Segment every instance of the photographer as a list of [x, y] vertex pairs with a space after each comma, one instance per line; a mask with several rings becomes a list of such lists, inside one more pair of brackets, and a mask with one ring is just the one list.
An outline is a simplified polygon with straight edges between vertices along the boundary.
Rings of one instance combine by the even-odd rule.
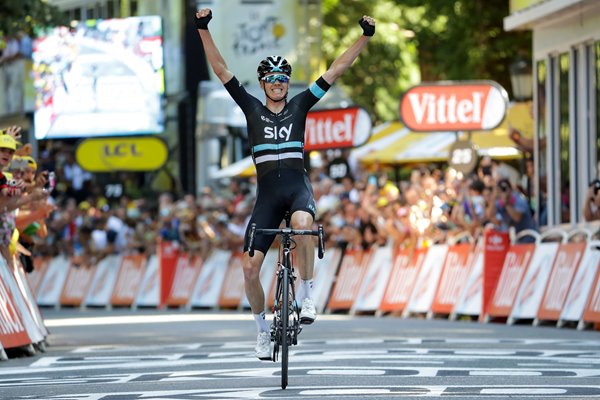
[[[519, 191], [513, 189], [512, 185], [508, 179], [500, 179], [493, 190], [492, 197], [493, 201], [490, 202], [487, 209], [487, 217], [501, 230], [507, 230], [514, 227], [516, 234], [526, 229], [537, 230], [528, 202], [524, 195]], [[535, 240], [531, 235], [520, 239], [518, 243], [529, 243]]]
[[600, 220], [600, 180], [596, 179], [590, 184], [587, 195], [585, 199], [584, 204], [583, 214], [585, 221], [591, 221]]

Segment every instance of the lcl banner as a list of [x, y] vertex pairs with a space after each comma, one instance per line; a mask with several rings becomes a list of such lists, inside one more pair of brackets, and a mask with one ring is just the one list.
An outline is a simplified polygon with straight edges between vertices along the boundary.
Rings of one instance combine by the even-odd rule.
[[491, 130], [498, 126], [503, 120], [507, 111], [508, 97], [506, 92], [498, 83], [491, 81], [447, 81], [442, 82], [422, 84], [409, 89], [402, 98], [400, 106], [400, 116], [404, 124], [410, 129], [416, 131], [454, 131]]
[[365, 143], [369, 138], [371, 134], [372, 122], [368, 114], [364, 109], [357, 107], [337, 109], [308, 112], [305, 130], [305, 151], [358, 147]]

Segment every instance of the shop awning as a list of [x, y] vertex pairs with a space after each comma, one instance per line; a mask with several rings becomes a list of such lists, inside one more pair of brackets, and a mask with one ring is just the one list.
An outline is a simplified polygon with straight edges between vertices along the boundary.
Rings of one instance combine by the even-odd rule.
[[[377, 162], [384, 164], [398, 164], [447, 161], [452, 144], [458, 139], [465, 140], [470, 136], [466, 133], [446, 132], [412, 132], [400, 122], [392, 122], [383, 124], [375, 128], [372, 136], [366, 144], [352, 152], [352, 157], [362, 163], [367, 165]], [[506, 118], [498, 128], [488, 131], [475, 131], [471, 133], [471, 141], [477, 148], [480, 156], [488, 155], [495, 159], [502, 160], [516, 159], [523, 156], [509, 135], [510, 127], [517, 127], [525, 136], [530, 136], [533, 124], [529, 108], [531, 104], [527, 103], [511, 107]]]
[[233, 163], [228, 166], [221, 169], [217, 170], [210, 174], [210, 179], [217, 179], [237, 177], [250, 177], [256, 175], [255, 167], [251, 156], [247, 157]]

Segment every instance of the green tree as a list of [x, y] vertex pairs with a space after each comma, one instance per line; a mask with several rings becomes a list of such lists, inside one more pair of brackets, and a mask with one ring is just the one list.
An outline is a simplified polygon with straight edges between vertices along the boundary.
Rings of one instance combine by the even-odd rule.
[[341, 85], [345, 88], [355, 102], [368, 110], [376, 122], [398, 120], [398, 106], [402, 93], [411, 86], [422, 81], [489, 79], [499, 82], [510, 94], [511, 90], [509, 67], [519, 54], [529, 58], [531, 54], [531, 34], [527, 32], [504, 32], [503, 19], [509, 13], [507, 0], [387, 0], [373, 1], [323, 0], [323, 51], [328, 64], [361, 33], [357, 21], [364, 14], [373, 16], [376, 20], [376, 34], [350, 70], [340, 78]]
[[9, 35], [13, 35], [20, 31], [24, 31], [33, 34], [39, 30], [51, 26], [62, 25], [66, 25], [68, 21], [65, 15], [56, 7], [42, 0], [0, 0], [0, 34]]
[[520, 55], [531, 58], [531, 35], [530, 31], [506, 32], [503, 28], [503, 20], [509, 13], [508, 0], [396, 0], [396, 3], [419, 10], [422, 14], [422, 19], [410, 27], [414, 32], [419, 52], [420, 69], [423, 81], [474, 79], [491, 79], [497, 81], [510, 93], [511, 91], [509, 65]]
[[402, 7], [391, 0], [369, 1], [323, 0], [323, 53], [328, 65], [362, 33], [358, 20], [364, 15], [372, 15], [376, 20], [376, 34], [350, 69], [339, 80], [337, 84], [341, 85], [352, 98], [355, 103], [363, 107], [369, 112], [375, 123], [398, 119], [398, 106], [401, 93], [419, 81], [416, 44], [410, 37], [412, 33], [405, 30], [406, 14]]

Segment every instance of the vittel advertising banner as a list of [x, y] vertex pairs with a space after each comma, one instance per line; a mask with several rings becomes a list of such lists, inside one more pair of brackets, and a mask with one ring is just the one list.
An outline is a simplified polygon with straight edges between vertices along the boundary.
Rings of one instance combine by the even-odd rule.
[[298, 27], [294, 18], [296, 1], [280, 0], [265, 0], [259, 1], [237, 0], [214, 0], [210, 2], [202, 2], [202, 7], [210, 7], [213, 11], [213, 19], [209, 25], [211, 33], [230, 69], [241, 82], [257, 82], [256, 68], [260, 60], [270, 55], [283, 55], [294, 66], [296, 60], [294, 54], [298, 40]]
[[496, 128], [503, 120], [507, 111], [508, 97], [506, 92], [498, 83], [491, 81], [447, 81], [442, 82], [428, 83], [413, 87], [406, 92], [402, 98], [400, 108], [400, 115], [404, 124], [413, 131], [457, 131], [490, 130]]
[[371, 133], [372, 123], [368, 113], [364, 109], [356, 107], [349, 108], [308, 112], [305, 130], [305, 151], [357, 147], [365, 143], [369, 138]]

